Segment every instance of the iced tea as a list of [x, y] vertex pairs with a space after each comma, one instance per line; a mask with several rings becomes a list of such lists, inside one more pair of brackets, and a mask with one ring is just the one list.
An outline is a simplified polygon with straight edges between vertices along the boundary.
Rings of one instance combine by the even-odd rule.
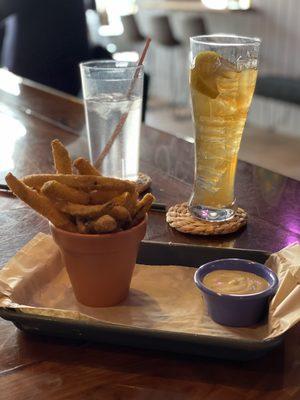
[[191, 211], [195, 211], [198, 205], [204, 206], [210, 209], [221, 209], [233, 207], [235, 199], [234, 194], [234, 185], [238, 151], [248, 111], [254, 92], [257, 75], [257, 69], [249, 68], [249, 64], [241, 62], [237, 64], [231, 63], [214, 51], [201, 51], [193, 60], [190, 72], [190, 85], [194, 126], [195, 126], [195, 179], [194, 192], [190, 204]]

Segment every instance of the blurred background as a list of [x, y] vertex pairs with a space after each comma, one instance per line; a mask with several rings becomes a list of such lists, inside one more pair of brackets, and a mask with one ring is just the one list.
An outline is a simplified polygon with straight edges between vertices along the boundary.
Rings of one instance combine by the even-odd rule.
[[[0, 0], [0, 30], [1, 66], [18, 75], [81, 98], [81, 89], [78, 62], [94, 59], [108, 59], [137, 61], [148, 35], [152, 40], [145, 67], [147, 75], [145, 89], [143, 118], [146, 124], [193, 142], [193, 131], [189, 103], [188, 79], [189, 57], [189, 37], [202, 34], [227, 33], [261, 37], [262, 43], [258, 82], [239, 156], [244, 160], [300, 180], [300, 77], [300, 58], [298, 54], [300, 43], [300, 26], [298, 19], [300, 8], [300, 0], [121, 0]], [[5, 84], [5, 75], [0, 74], [0, 86]]]

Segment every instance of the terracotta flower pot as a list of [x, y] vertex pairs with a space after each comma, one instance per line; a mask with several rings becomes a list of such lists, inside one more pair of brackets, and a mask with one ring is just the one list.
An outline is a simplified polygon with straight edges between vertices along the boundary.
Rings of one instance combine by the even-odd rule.
[[62, 256], [63, 262], [66, 268], [77, 300], [84, 305], [98, 307], [112, 306], [118, 304], [127, 297], [129, 290], [132, 276], [136, 261], [139, 245], [146, 232], [147, 219], [144, 219], [142, 222], [130, 229], [115, 233], [109, 234], [83, 234], [67, 232], [50, 224], [51, 232], [54, 240], [59, 247]]

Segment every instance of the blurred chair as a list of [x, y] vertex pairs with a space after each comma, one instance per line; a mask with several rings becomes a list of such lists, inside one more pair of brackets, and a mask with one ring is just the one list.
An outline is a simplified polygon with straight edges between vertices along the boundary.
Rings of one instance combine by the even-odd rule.
[[180, 43], [173, 34], [171, 26], [169, 20], [167, 16], [161, 15], [163, 16], [154, 16], [150, 18], [149, 22], [150, 36], [154, 42], [158, 43], [158, 44], [163, 46], [172, 48], [172, 47], [180, 45]]
[[184, 18], [182, 21], [181, 26], [181, 39], [184, 45], [185, 44], [189, 44], [189, 38], [194, 36], [205, 35], [208, 33], [205, 21], [202, 17], [192, 17], [188, 18]]
[[131, 15], [127, 15], [121, 16], [121, 21], [123, 25], [124, 31], [123, 35], [124, 39], [124, 41], [129, 43], [132, 44], [143, 42], [146, 40], [145, 38], [140, 31], [134, 15], [130, 14]]
[[[170, 50], [170, 58], [171, 64], [169, 69], [170, 73], [168, 76], [169, 80], [170, 93], [172, 97], [171, 103], [176, 104], [177, 100], [177, 85], [178, 75], [176, 78], [176, 64], [177, 66], [176, 57], [176, 53], [173, 51], [180, 46], [180, 42], [176, 39], [173, 33], [168, 17], [164, 15], [160, 15], [151, 17], [149, 21], [149, 35], [154, 43], [161, 47], [166, 51]], [[159, 57], [159, 63], [165, 62], [163, 57]], [[156, 72], [160, 70], [160, 66], [155, 66]]]
[[[188, 80], [190, 64], [190, 47], [189, 38], [195, 36], [204, 35], [208, 33], [206, 25], [204, 18], [200, 17], [186, 17], [179, 21], [178, 20], [177, 32], [178, 30], [177, 36], [181, 43], [184, 51], [184, 55], [183, 59], [186, 60], [185, 65], [185, 70], [182, 79], [184, 79], [186, 87], [189, 85]], [[184, 119], [190, 118], [189, 94], [189, 90], [185, 90], [185, 99], [183, 102], [185, 106], [182, 110], [177, 110], [176, 117]]]

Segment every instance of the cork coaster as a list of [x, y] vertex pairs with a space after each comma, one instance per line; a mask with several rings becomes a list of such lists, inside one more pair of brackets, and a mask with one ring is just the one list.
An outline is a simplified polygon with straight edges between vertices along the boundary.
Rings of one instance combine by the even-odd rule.
[[241, 208], [237, 209], [234, 216], [230, 220], [221, 222], [209, 222], [200, 220], [192, 216], [188, 208], [187, 203], [183, 203], [172, 206], [168, 211], [166, 215], [166, 220], [171, 227], [181, 232], [196, 235], [218, 235], [232, 233], [237, 231], [242, 227], [246, 225], [247, 221], [247, 213]]
[[152, 180], [149, 176], [145, 174], [140, 172], [136, 181], [137, 187], [138, 194], [139, 193], [141, 193], [145, 191], [150, 188], [152, 181]]

